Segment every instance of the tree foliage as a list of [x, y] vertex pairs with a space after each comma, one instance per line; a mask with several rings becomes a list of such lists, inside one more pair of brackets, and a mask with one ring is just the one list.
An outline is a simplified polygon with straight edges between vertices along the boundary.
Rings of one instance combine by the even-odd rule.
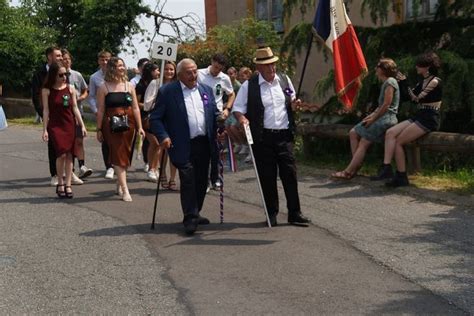
[[0, 0], [0, 81], [4, 86], [6, 91], [14, 88], [20, 90], [27, 90], [28, 84], [34, 69], [44, 55], [44, 43], [52, 43], [57, 33], [49, 28], [38, 28], [28, 15], [28, 11], [24, 8], [9, 7], [5, 0]]
[[[266, 45], [271, 46], [275, 53], [279, 51], [281, 43], [281, 38], [274, 30], [272, 24], [266, 21], [257, 21], [252, 18], [247, 18], [230, 25], [217, 25], [208, 32], [206, 39], [197, 39], [183, 43], [180, 47], [178, 59], [186, 57], [194, 59], [199, 67], [207, 67], [210, 63], [211, 57], [216, 53], [223, 53], [229, 58], [229, 66], [233, 66], [239, 68], [243, 66], [252, 67], [254, 54], [259, 42]], [[286, 57], [281, 55], [280, 69], [286, 69], [288, 66]]]
[[63, 48], [68, 48], [73, 54], [75, 58], [74, 67], [85, 73], [92, 73], [97, 67], [96, 59], [97, 53], [105, 48], [115, 54], [119, 53], [126, 45], [130, 44], [132, 35], [143, 32], [136, 21], [136, 17], [149, 11], [149, 7], [142, 5], [141, 0], [123, 0], [119, 1], [109, 0], [98, 1], [84, 0], [69, 1], [65, 0], [23, 0], [23, 7], [28, 8], [31, 17], [36, 23], [39, 28], [54, 29], [57, 33], [54, 43]]

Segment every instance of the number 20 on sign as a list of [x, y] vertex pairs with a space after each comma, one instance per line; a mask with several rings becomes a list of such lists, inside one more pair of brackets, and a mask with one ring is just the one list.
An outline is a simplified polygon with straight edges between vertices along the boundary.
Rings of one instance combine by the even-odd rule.
[[153, 42], [153, 45], [151, 55], [152, 58], [165, 60], [174, 61], [176, 60], [177, 54], [178, 45], [177, 44], [169, 43], [157, 42]]

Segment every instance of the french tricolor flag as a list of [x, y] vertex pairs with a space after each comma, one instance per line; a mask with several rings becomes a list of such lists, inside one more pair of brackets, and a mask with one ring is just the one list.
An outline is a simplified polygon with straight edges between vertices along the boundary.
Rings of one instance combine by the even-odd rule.
[[346, 12], [345, 6], [342, 0], [319, 0], [319, 2], [313, 25], [315, 33], [321, 38], [332, 53], [334, 62], [335, 82], [336, 92], [341, 102], [347, 107], [351, 107], [359, 89], [361, 83], [361, 79], [367, 74], [367, 66], [356, 34], [353, 26]]

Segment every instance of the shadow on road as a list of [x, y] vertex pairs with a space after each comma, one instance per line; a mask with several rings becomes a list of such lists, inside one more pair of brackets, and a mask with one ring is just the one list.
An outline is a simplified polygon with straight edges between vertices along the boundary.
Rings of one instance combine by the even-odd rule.
[[[404, 299], [392, 300], [380, 306], [374, 308], [368, 315], [445, 315], [447, 311], [444, 308], [443, 312], [439, 310], [439, 302], [429, 298], [432, 294], [427, 291], [404, 291], [402, 292], [393, 292], [394, 296], [407, 296]], [[466, 315], [467, 313], [453, 305], [451, 309], [449, 309], [449, 315]]]

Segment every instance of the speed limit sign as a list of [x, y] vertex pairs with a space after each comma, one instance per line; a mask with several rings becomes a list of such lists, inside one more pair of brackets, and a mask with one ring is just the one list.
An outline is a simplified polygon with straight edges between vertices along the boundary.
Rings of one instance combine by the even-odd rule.
[[169, 43], [157, 42], [153, 42], [153, 45], [151, 55], [152, 58], [164, 60], [175, 61], [177, 56], [178, 45], [177, 44]]

